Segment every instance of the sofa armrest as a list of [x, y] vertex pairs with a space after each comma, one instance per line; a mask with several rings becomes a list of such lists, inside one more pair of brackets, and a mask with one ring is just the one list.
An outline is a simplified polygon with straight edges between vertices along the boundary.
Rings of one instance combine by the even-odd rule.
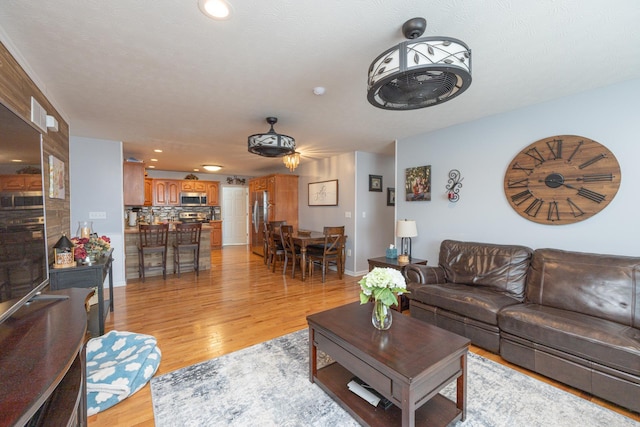
[[444, 269], [440, 267], [428, 266], [420, 264], [407, 264], [402, 271], [407, 283], [422, 284], [433, 284], [444, 283], [446, 282]]

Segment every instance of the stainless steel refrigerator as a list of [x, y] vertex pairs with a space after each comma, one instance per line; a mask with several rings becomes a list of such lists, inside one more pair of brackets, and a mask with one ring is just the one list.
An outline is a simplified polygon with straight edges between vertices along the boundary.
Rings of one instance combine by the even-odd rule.
[[265, 224], [264, 223], [268, 218], [268, 195], [267, 191], [258, 191], [251, 194], [252, 200], [251, 233], [251, 240], [252, 252], [260, 256], [264, 256], [264, 237], [263, 232]]

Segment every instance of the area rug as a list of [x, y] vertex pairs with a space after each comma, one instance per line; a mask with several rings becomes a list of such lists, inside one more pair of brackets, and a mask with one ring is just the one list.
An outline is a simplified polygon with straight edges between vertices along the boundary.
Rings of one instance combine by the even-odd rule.
[[[302, 330], [254, 346], [151, 379], [151, 391], [156, 427], [191, 426], [325, 426], [338, 427], [359, 425], [353, 418], [316, 385], [309, 382], [308, 361], [308, 330]], [[611, 426], [621, 427], [638, 425], [635, 421], [470, 352], [468, 360], [468, 400], [466, 421], [454, 424], [461, 427], [538, 426]], [[447, 397], [454, 399], [456, 389], [452, 386], [442, 391]]]

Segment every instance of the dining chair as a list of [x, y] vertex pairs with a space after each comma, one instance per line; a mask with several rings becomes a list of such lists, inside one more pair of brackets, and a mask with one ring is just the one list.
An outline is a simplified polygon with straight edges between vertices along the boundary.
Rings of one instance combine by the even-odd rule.
[[291, 259], [292, 263], [291, 277], [294, 278], [295, 276], [295, 270], [297, 262], [301, 259], [300, 247], [295, 245], [293, 239], [293, 225], [280, 225], [280, 240], [282, 244], [284, 252], [284, 256], [283, 275], [286, 274], [288, 264], [288, 260]]
[[[200, 245], [202, 225], [201, 223], [184, 223], [175, 225], [175, 240], [173, 244], [174, 274], [177, 272], [178, 277], [180, 277], [181, 267], [192, 264], [197, 277], [199, 274], [199, 267]], [[181, 262], [180, 257], [182, 251], [186, 251], [193, 253], [193, 260], [191, 261]]]
[[[158, 269], [162, 268], [163, 279], [166, 279], [166, 263], [167, 247], [169, 224], [163, 224], [153, 225], [139, 224], [138, 258], [138, 263], [139, 277], [141, 277], [143, 282], [145, 281], [145, 270]], [[146, 255], [152, 256], [159, 253], [161, 259], [159, 265], [147, 264], [145, 260]]]
[[324, 227], [323, 231], [324, 237], [324, 245], [317, 247], [308, 247], [307, 254], [309, 273], [312, 277], [315, 264], [320, 264], [322, 269], [322, 282], [325, 283], [326, 270], [330, 264], [335, 264], [338, 273], [338, 277], [342, 279], [344, 268], [344, 226], [336, 227]]
[[272, 248], [269, 243], [269, 231], [268, 227], [271, 223], [271, 228], [276, 234], [276, 246], [282, 246], [279, 242], [279, 227], [287, 222], [283, 220], [278, 220], [276, 221], [264, 221], [264, 262], [267, 266], [267, 268], [271, 269], [271, 261], [274, 257], [271, 251]]
[[285, 253], [279, 238], [279, 230], [280, 226], [276, 227], [276, 226], [273, 222], [269, 222], [267, 225], [268, 253], [267, 266], [275, 273], [276, 261], [282, 259]]

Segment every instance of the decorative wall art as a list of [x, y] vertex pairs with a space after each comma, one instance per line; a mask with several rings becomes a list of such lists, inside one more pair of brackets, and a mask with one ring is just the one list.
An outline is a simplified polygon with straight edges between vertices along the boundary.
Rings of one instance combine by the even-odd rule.
[[65, 199], [65, 171], [64, 162], [58, 159], [54, 156], [50, 154], [49, 159], [50, 181], [49, 197], [52, 198]]
[[382, 176], [376, 175], [369, 175], [369, 191], [381, 192], [383, 191], [382, 180]]
[[395, 188], [389, 188], [388, 186], [387, 191], [387, 206], [395, 206]]
[[431, 201], [431, 165], [411, 168], [405, 169], [405, 187], [406, 201]]
[[309, 183], [308, 186], [308, 206], [338, 206], [338, 180], [330, 180], [321, 182]]
[[449, 173], [448, 184], [446, 185], [447, 195], [448, 201], [456, 203], [459, 199], [459, 192], [462, 185], [461, 183], [464, 178], [462, 177], [460, 172], [456, 169], [452, 169]]

